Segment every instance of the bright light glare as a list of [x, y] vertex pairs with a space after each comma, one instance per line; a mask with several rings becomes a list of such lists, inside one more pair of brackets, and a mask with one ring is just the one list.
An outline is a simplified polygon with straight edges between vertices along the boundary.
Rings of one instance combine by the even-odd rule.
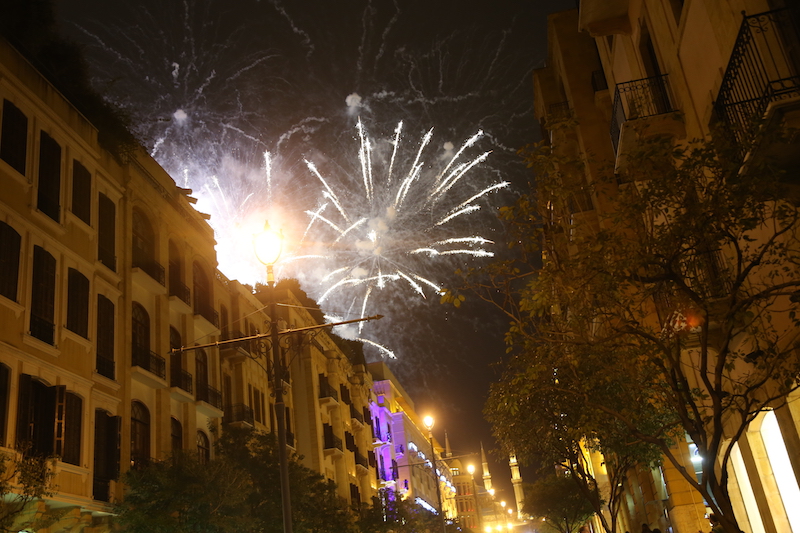
[[432, 416], [428, 415], [424, 417], [423, 422], [424, 426], [430, 431], [434, 425], [434, 419]]
[[263, 231], [254, 237], [254, 246], [255, 252], [260, 262], [266, 265], [274, 265], [277, 261], [280, 255], [282, 247], [282, 235], [271, 229], [267, 222]]

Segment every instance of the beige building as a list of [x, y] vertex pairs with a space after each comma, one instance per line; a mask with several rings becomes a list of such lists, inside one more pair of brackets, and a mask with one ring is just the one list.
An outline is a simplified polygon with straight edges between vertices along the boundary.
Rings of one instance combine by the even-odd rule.
[[[534, 74], [536, 116], [543, 123], [567, 116], [575, 120], [574, 128], [542, 132], [555, 150], [578, 156], [586, 165], [584, 173], [573, 178], [587, 184], [587, 195], [575, 198], [571, 217], [597, 224], [594, 212], [613, 209], [605, 199], [588, 193], [603, 164], [623, 170], [627, 153], [646, 135], [669, 136], [675, 143], [710, 138], [713, 122], [721, 123], [741, 141], [756, 133], [750, 126], [751, 117], [765, 118], [767, 128], [780, 124], [796, 128], [800, 123], [800, 14], [796, 2], [743, 0], [581, 0], [579, 9], [557, 13], [548, 17], [548, 65]], [[761, 414], [733, 450], [729, 487], [736, 503], [735, 515], [746, 533], [779, 533], [800, 532], [800, 515], [796, 510], [800, 495], [800, 406], [796, 392], [787, 406]], [[709, 528], [702, 499], [667, 461], [660, 470], [638, 469], [628, 475], [626, 501], [620, 514], [620, 530], [638, 531], [640, 523], [679, 533], [692, 533]], [[766, 146], [796, 178], [798, 145]], [[684, 441], [676, 450], [686, 469], [693, 471], [694, 445]], [[601, 456], [586, 457], [601, 486], [606, 482]]]
[[446, 521], [452, 521], [457, 517], [456, 500], [456, 491], [449, 461], [445, 455], [444, 450], [435, 439], [431, 441], [411, 398], [385, 363], [377, 362], [366, 365], [374, 380], [374, 392], [377, 404], [373, 407], [375, 446], [375, 453], [378, 465], [378, 477], [382, 487], [392, 491], [398, 497], [412, 501], [437, 514], [442, 510]]
[[[6, 41], [0, 41], [0, 304], [0, 448], [12, 455], [17, 444], [28, 443], [33, 454], [53, 455], [56, 493], [31, 509], [31, 514], [51, 506], [69, 510], [49, 531], [109, 531], [112, 504], [124, 495], [117, 474], [181, 448], [209, 457], [214, 453], [210, 423], [243, 424], [267, 431], [274, 429], [274, 405], [263, 343], [248, 342], [216, 347], [213, 343], [268, 331], [270, 318], [251, 288], [226, 278], [216, 268], [214, 235], [204, 216], [194, 209], [190, 191], [180, 188], [141, 148], [121, 163], [98, 145], [98, 131]], [[362, 357], [321, 329], [313, 333], [282, 335], [281, 349], [288, 367], [286, 406], [289, 445], [309, 467], [336, 482], [344, 505], [370, 502], [378, 487], [368, 406], [375, 401]], [[292, 291], [278, 290], [280, 324], [291, 329], [317, 323]], [[177, 352], [171, 349], [206, 344], [213, 346]]]

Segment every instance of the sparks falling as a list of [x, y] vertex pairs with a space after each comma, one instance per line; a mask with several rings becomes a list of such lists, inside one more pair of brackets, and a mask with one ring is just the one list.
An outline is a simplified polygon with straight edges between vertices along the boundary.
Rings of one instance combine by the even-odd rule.
[[[324, 265], [326, 273], [321, 280], [319, 303], [346, 302], [348, 309], [365, 316], [371, 312], [370, 305], [384, 298], [413, 297], [427, 298], [440, 292], [443, 286], [436, 274], [444, 271], [435, 264], [445, 258], [486, 258], [494, 255], [487, 247], [494, 243], [489, 239], [466, 232], [471, 225], [460, 221], [481, 211], [481, 201], [490, 194], [509, 185], [506, 181], [475, 186], [484, 177], [478, 170], [491, 152], [467, 155], [484, 134], [480, 131], [466, 141], [454, 155], [448, 152], [443, 170], [436, 171], [436, 162], [426, 162], [433, 136], [433, 128], [423, 135], [417, 146], [408, 149], [404, 144], [402, 121], [396, 126], [392, 140], [380, 144], [371, 139], [360, 119], [356, 126], [358, 153], [357, 176], [322, 171], [312, 160], [305, 160], [308, 171], [320, 184], [320, 200], [316, 208], [304, 211], [309, 220], [297, 249], [313, 249], [313, 253], [295, 255], [285, 261]], [[408, 163], [404, 167], [400, 153], [409, 153]]]

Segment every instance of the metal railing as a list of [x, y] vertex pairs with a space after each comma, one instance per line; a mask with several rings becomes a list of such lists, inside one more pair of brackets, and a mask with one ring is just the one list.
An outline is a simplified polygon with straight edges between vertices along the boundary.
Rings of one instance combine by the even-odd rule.
[[324, 449], [336, 449], [340, 451], [343, 451], [342, 439], [331, 433], [326, 433], [324, 436]]
[[163, 379], [166, 377], [166, 366], [165, 359], [152, 351], [148, 348], [143, 346], [133, 345], [132, 348], [132, 366], [137, 366], [145, 370], [150, 372]]
[[615, 155], [618, 151], [622, 126], [626, 121], [669, 113], [675, 111], [670, 92], [667, 75], [661, 75], [617, 84], [615, 91], [610, 132]]
[[110, 479], [101, 478], [97, 477], [93, 477], [93, 482], [92, 489], [93, 499], [99, 501], [110, 502], [111, 498], [110, 489]]
[[555, 103], [548, 105], [548, 120], [565, 120], [571, 116], [571, 112], [570, 105], [568, 101], [563, 102]]
[[253, 427], [254, 423], [254, 414], [252, 408], [245, 404], [233, 404], [225, 407], [224, 412], [223, 423], [228, 424], [238, 422], [246, 423]]
[[187, 304], [191, 304], [191, 292], [188, 286], [184, 285], [177, 277], [170, 276], [169, 285], [169, 296], [177, 296], [179, 299]]
[[364, 418], [362, 413], [357, 410], [354, 406], [350, 405], [350, 414], [351, 418], [356, 420], [362, 424], [364, 423]]
[[199, 302], [195, 298], [194, 309], [194, 314], [201, 316], [207, 320], [216, 327], [219, 327], [219, 318], [218, 313], [213, 307], [207, 303]]
[[134, 251], [132, 263], [132, 268], [139, 268], [149, 276], [163, 286], [165, 285], [165, 269], [161, 264], [151, 258], [137, 257], [137, 253]]
[[115, 361], [112, 359], [98, 353], [96, 356], [96, 367], [97, 373], [112, 380], [115, 379]]
[[794, 6], [744, 17], [714, 105], [715, 117], [731, 128], [725, 128], [739, 145], [745, 144], [753, 138], [759, 121], [763, 118], [769, 103], [783, 99], [800, 96], [800, 7]]
[[222, 411], [222, 395], [220, 391], [207, 384], [198, 383], [195, 398], [199, 401], [203, 401]]
[[30, 335], [48, 344], [53, 345], [54, 343], [54, 336], [55, 324], [50, 320], [31, 313], [30, 320]]
[[102, 246], [98, 246], [98, 261], [107, 267], [111, 270], [115, 272], [116, 270], [116, 261], [115, 250], [112, 248], [107, 248]]
[[365, 468], [368, 468], [369, 466], [367, 458], [360, 453], [361, 452], [356, 451], [355, 453], [354, 451], [354, 457], [356, 465], [359, 465]]
[[338, 402], [339, 398], [338, 392], [332, 387], [328, 381], [324, 379], [320, 379], [320, 386], [319, 399], [332, 398]]
[[193, 382], [191, 373], [178, 367], [179, 368], [172, 368], [170, 374], [170, 387], [177, 387], [189, 393], [193, 393]]

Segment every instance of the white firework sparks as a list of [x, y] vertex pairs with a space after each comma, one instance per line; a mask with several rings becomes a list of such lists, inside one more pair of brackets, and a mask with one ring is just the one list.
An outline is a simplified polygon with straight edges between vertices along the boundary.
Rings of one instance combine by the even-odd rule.
[[[304, 252], [286, 260], [292, 262], [313, 260], [315, 267], [326, 271], [320, 282], [319, 304], [334, 303], [365, 316], [384, 298], [396, 299], [408, 294], [424, 298], [442, 291], [442, 283], [437, 275], [448, 271], [434, 265], [445, 258], [484, 258], [494, 256], [487, 246], [494, 244], [490, 239], [467, 232], [471, 225], [460, 221], [481, 210], [481, 203], [489, 194], [508, 186], [509, 182], [475, 183], [486, 179], [477, 169], [490, 155], [489, 151], [474, 155], [466, 155], [484, 134], [480, 131], [466, 141], [456, 153], [448, 156], [443, 169], [438, 171], [425, 159], [433, 137], [433, 129], [427, 131], [413, 151], [407, 168], [402, 168], [402, 121], [394, 130], [393, 140], [385, 142], [387, 157], [379, 155], [381, 145], [370, 138], [360, 119], [356, 128], [359, 145], [357, 175], [342, 175], [341, 171], [328, 175], [313, 162], [306, 159], [307, 170], [321, 184], [320, 201], [316, 208], [304, 211], [309, 220], [298, 248]], [[389, 354], [390, 350], [367, 339], [361, 339]], [[452, 262], [447, 264], [451, 273], [454, 268]], [[307, 248], [315, 250], [312, 254], [305, 253]]]

